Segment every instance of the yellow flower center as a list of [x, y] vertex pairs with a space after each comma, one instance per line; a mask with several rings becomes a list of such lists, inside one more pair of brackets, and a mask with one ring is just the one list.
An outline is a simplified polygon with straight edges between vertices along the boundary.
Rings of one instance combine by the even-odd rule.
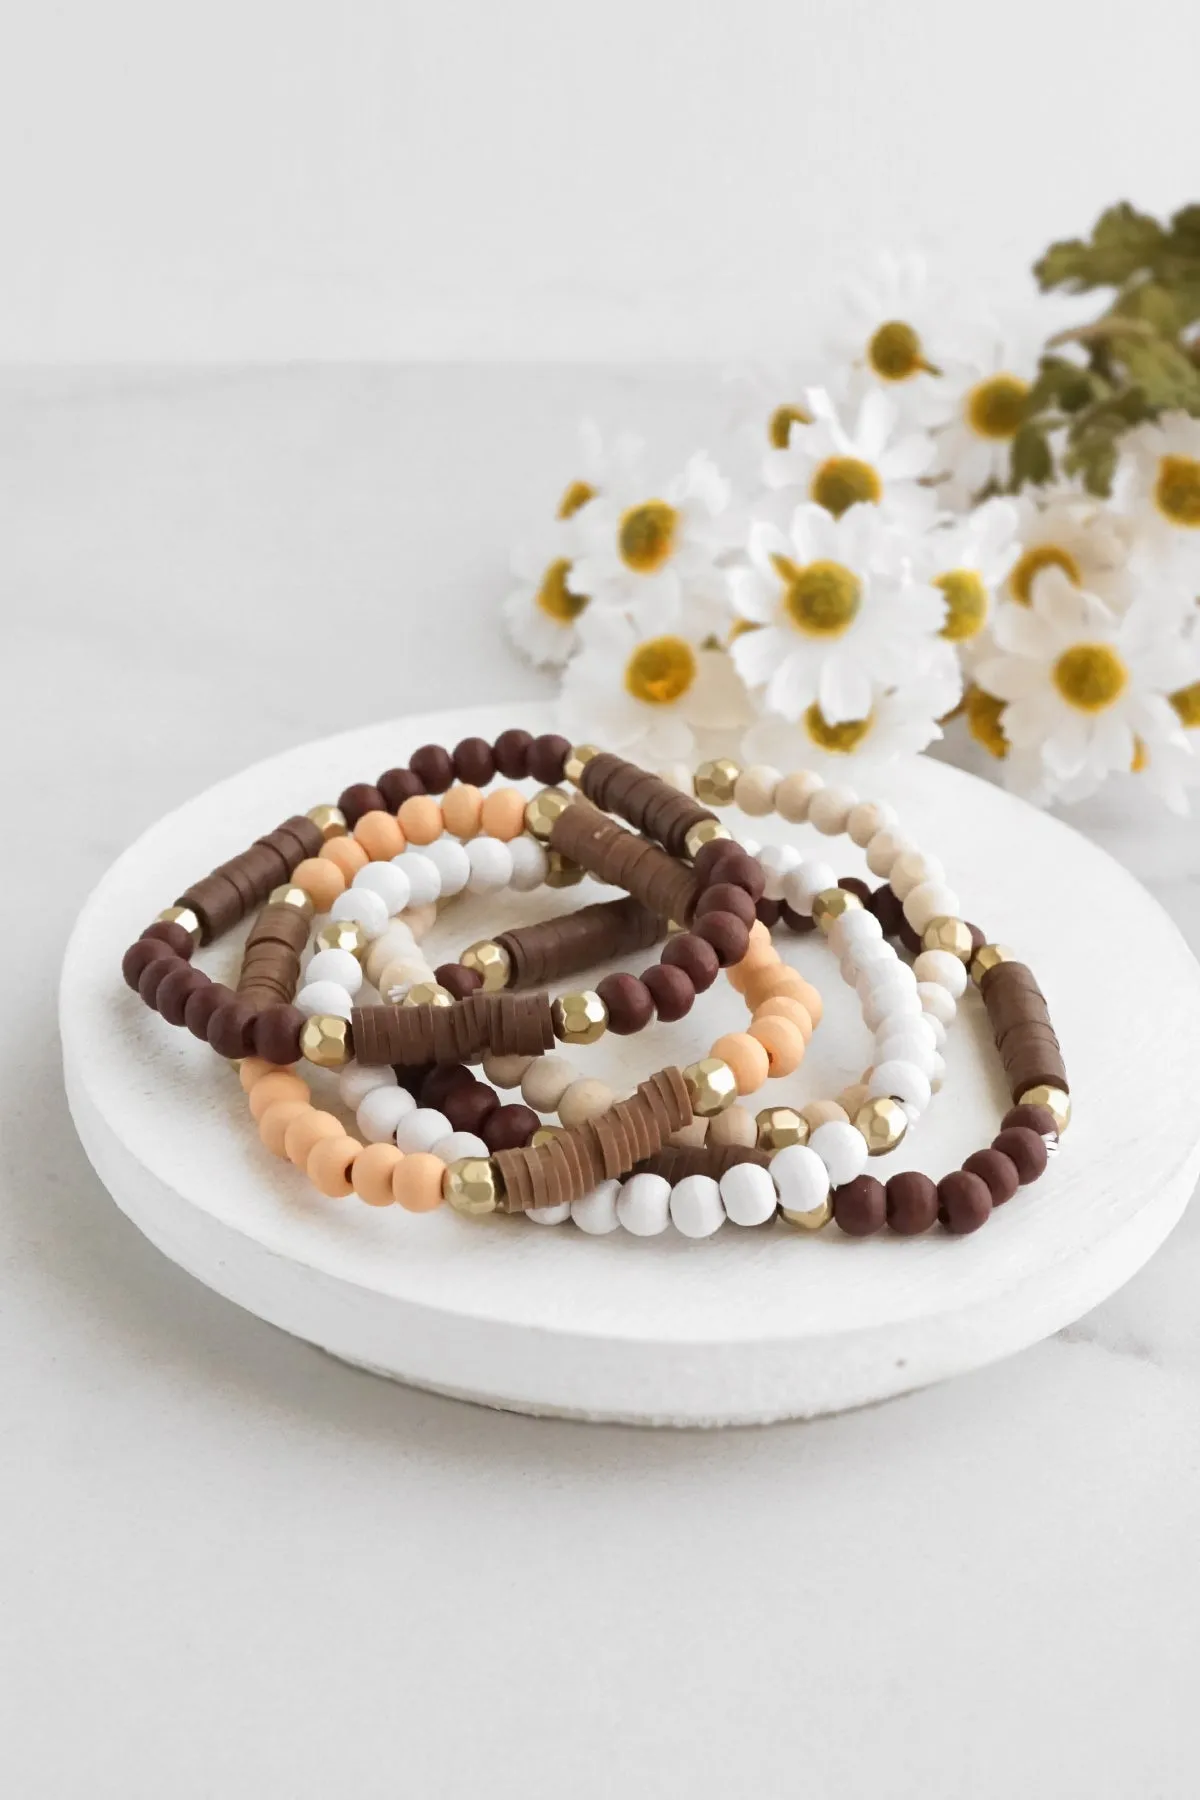
[[946, 572], [936, 578], [933, 584], [945, 594], [947, 603], [945, 620], [939, 634], [950, 641], [963, 641], [976, 636], [982, 629], [986, 621], [988, 610], [988, 592], [979, 572], [968, 569], [959, 569]]
[[1008, 753], [1009, 745], [1002, 728], [1001, 717], [1006, 703], [973, 684], [967, 691], [965, 698], [965, 711], [969, 733], [997, 759], [1003, 759]]
[[879, 473], [869, 464], [853, 457], [833, 457], [825, 461], [814, 473], [810, 487], [810, 497], [835, 517], [840, 517], [854, 504], [879, 502], [884, 488]]
[[1135, 736], [1133, 757], [1130, 766], [1130, 773], [1140, 773], [1145, 771], [1149, 763], [1149, 754], [1144, 740], [1139, 736]]
[[646, 574], [656, 572], [673, 553], [679, 520], [679, 513], [666, 502], [657, 499], [647, 501], [626, 511], [621, 518], [618, 537], [619, 552], [626, 565], [637, 573]]
[[584, 480], [575, 480], [568, 485], [560, 500], [557, 517], [564, 520], [570, 518], [596, 497], [596, 489]]
[[738, 617], [734, 622], [729, 631], [726, 642], [730, 644], [743, 635], [762, 628], [759, 622]]
[[633, 698], [650, 705], [670, 705], [679, 700], [693, 685], [697, 674], [697, 659], [693, 648], [683, 639], [668, 635], [645, 641], [638, 646], [626, 665], [624, 686]]
[[1189, 729], [1200, 727], [1200, 681], [1170, 694], [1169, 699], [1182, 724]]
[[1082, 572], [1074, 555], [1063, 546], [1047, 543], [1028, 548], [1019, 558], [1008, 578], [1013, 599], [1026, 606], [1031, 604], [1033, 583], [1038, 575], [1047, 568], [1058, 568], [1075, 587], [1082, 586]]
[[572, 593], [566, 585], [571, 566], [569, 559], [560, 559], [549, 565], [546, 570], [536, 597], [536, 604], [545, 614], [557, 623], [567, 624], [575, 620], [589, 604], [588, 596]]
[[904, 381], [916, 374], [928, 370], [930, 366], [924, 358], [920, 338], [912, 326], [901, 321], [888, 321], [876, 330], [868, 344], [867, 359], [873, 370], [882, 378], [889, 381]]
[[1010, 374], [998, 374], [976, 385], [968, 394], [967, 419], [975, 434], [990, 440], [1001, 441], [1013, 438], [1024, 419], [1029, 384]]
[[1108, 644], [1077, 644], [1065, 651], [1056, 661], [1052, 674], [1054, 685], [1068, 704], [1084, 712], [1093, 713], [1105, 710], [1119, 698], [1128, 683], [1128, 672], [1118, 654]]
[[801, 568], [782, 557], [775, 557], [775, 566], [785, 586], [782, 604], [792, 623], [807, 636], [825, 637], [841, 635], [850, 625], [858, 613], [861, 597], [860, 583], [852, 571], [840, 563], [819, 560]]
[[768, 423], [768, 435], [771, 445], [778, 449], [786, 449], [789, 443], [791, 430], [794, 424], [807, 425], [812, 423], [811, 415], [800, 406], [786, 404], [777, 407], [772, 414]]
[[870, 733], [874, 722], [872, 713], [863, 719], [831, 724], [826, 720], [818, 703], [812, 703], [805, 712], [803, 722], [806, 733], [814, 744], [829, 753], [852, 754]]
[[1168, 454], [1161, 459], [1155, 489], [1155, 502], [1160, 512], [1173, 524], [1192, 529], [1200, 528], [1200, 459]]

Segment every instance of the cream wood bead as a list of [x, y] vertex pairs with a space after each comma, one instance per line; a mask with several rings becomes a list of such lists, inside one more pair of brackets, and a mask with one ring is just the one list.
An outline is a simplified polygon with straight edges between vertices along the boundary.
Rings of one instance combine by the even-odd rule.
[[932, 1095], [928, 1077], [915, 1063], [899, 1060], [890, 1060], [876, 1066], [866, 1086], [868, 1098], [892, 1097], [917, 1109], [918, 1114], [928, 1107]]
[[507, 1090], [518, 1087], [534, 1060], [530, 1055], [494, 1055], [489, 1053], [482, 1059], [482, 1069], [487, 1080], [500, 1089]]
[[833, 1100], [819, 1100], [806, 1103], [800, 1110], [800, 1116], [809, 1126], [811, 1131], [824, 1124], [832, 1122], [850, 1123], [849, 1118], [843, 1107]]
[[763, 846], [757, 857], [764, 876], [764, 897], [769, 900], [779, 901], [783, 899], [785, 877], [790, 871], [798, 866], [801, 860], [801, 853], [791, 845], [768, 845]]
[[407, 1154], [431, 1152], [434, 1144], [452, 1134], [453, 1128], [444, 1113], [434, 1108], [416, 1107], [405, 1115], [398, 1123], [393, 1134], [397, 1147]]
[[435, 863], [422, 851], [408, 849], [391, 859], [392, 866], [408, 880], [410, 892], [409, 906], [421, 906], [434, 903], [441, 895], [441, 878]]
[[384, 862], [370, 862], [356, 873], [351, 884], [354, 889], [365, 889], [377, 893], [383, 901], [390, 916], [399, 914], [411, 903], [412, 897], [410, 882], [405, 872], [392, 861]]
[[907, 837], [892, 828], [884, 828], [870, 839], [866, 849], [867, 867], [876, 875], [887, 878], [894, 863], [899, 856], [915, 848]]
[[346, 989], [331, 981], [318, 981], [301, 987], [294, 999], [294, 1006], [307, 1018], [325, 1014], [348, 1020], [353, 1009], [353, 1001]]
[[693, 1175], [684, 1178], [673, 1187], [670, 1203], [670, 1215], [675, 1228], [684, 1236], [696, 1239], [707, 1237], [716, 1232], [724, 1222], [726, 1216], [718, 1183], [709, 1176]]
[[719, 1192], [726, 1216], [735, 1224], [745, 1227], [761, 1225], [774, 1216], [778, 1205], [777, 1190], [769, 1170], [753, 1163], [745, 1162], [732, 1167], [719, 1179]]
[[[958, 895], [942, 882], [929, 881], [911, 890], [903, 903], [905, 917], [919, 936], [932, 919], [957, 910]], [[953, 907], [949, 906], [950, 901], [955, 903]]]
[[350, 951], [337, 949], [324, 949], [316, 952], [309, 960], [304, 972], [304, 983], [308, 984], [332, 981], [352, 996], [357, 994], [363, 983], [363, 969], [357, 958]]
[[897, 810], [887, 802], [860, 802], [851, 809], [846, 825], [847, 834], [855, 845], [865, 849], [875, 835], [883, 830], [895, 828], [898, 822]]
[[405, 1118], [417, 1110], [412, 1094], [397, 1085], [379, 1087], [368, 1092], [360, 1102], [355, 1115], [357, 1128], [366, 1142], [385, 1142], [393, 1139], [397, 1128]]
[[825, 785], [821, 777], [812, 771], [800, 770], [784, 776], [775, 790], [775, 809], [780, 817], [791, 823], [800, 823], [807, 819], [812, 799]]
[[578, 1078], [577, 1070], [567, 1059], [556, 1055], [544, 1055], [533, 1061], [520, 1081], [522, 1100], [533, 1109], [541, 1113], [551, 1113], [556, 1110], [565, 1092]]
[[544, 884], [549, 868], [549, 857], [543, 846], [530, 836], [524, 835], [511, 841], [508, 846], [513, 865], [513, 872], [509, 882], [514, 891], [523, 892], [532, 891]]
[[337, 1079], [338, 1096], [342, 1104], [350, 1111], [355, 1113], [368, 1094], [378, 1089], [396, 1088], [398, 1084], [395, 1070], [389, 1066], [369, 1067], [352, 1062], [339, 1072]]
[[811, 799], [808, 814], [808, 822], [824, 835], [839, 835], [845, 831], [850, 813], [858, 802], [858, 794], [851, 788], [831, 785], [825, 787]]
[[577, 1127], [611, 1108], [616, 1099], [615, 1091], [605, 1082], [592, 1077], [573, 1081], [563, 1093], [558, 1103], [558, 1113], [561, 1124], [568, 1129]]
[[946, 989], [935, 983], [918, 983], [917, 992], [921, 1002], [923, 1012], [946, 1027], [952, 1024], [957, 1012], [957, 1004], [954, 998]]
[[668, 1140], [672, 1147], [687, 1148], [700, 1148], [705, 1144], [710, 1121], [703, 1117], [695, 1117], [689, 1124], [674, 1131]]
[[666, 1230], [670, 1216], [671, 1186], [663, 1177], [649, 1173], [637, 1173], [626, 1180], [617, 1199], [617, 1214], [620, 1224], [633, 1235], [643, 1237], [658, 1235]]
[[444, 836], [422, 847], [420, 854], [428, 859], [436, 868], [440, 881], [440, 894], [442, 898], [456, 896], [465, 889], [470, 875], [471, 865], [466, 846], [452, 837]]
[[766, 816], [773, 811], [776, 791], [782, 778], [778, 770], [768, 765], [756, 764], [744, 769], [738, 777], [734, 789], [734, 803], [741, 811], [749, 816]]
[[571, 1218], [579, 1229], [590, 1235], [605, 1235], [616, 1229], [619, 1223], [617, 1204], [621, 1183], [613, 1178], [601, 1183], [590, 1193], [581, 1199], [570, 1204]]
[[335, 898], [329, 910], [330, 919], [354, 919], [359, 921], [372, 940], [378, 937], [386, 928], [389, 922], [389, 914], [386, 904], [378, 894], [369, 889], [352, 887], [345, 890]]
[[[790, 1145], [776, 1153], [769, 1165], [769, 1172], [778, 1195], [779, 1206], [787, 1217], [792, 1218], [821, 1213], [827, 1207], [831, 1182], [829, 1172], [825, 1162], [811, 1146]], [[852, 1126], [833, 1123], [819, 1126], [817, 1131], [854, 1130]]]
[[416, 941], [409, 927], [402, 921], [393, 918], [380, 936], [371, 942], [363, 958], [363, 969], [367, 981], [378, 988], [381, 971], [391, 962], [413, 956], [416, 952]]
[[919, 984], [935, 983], [948, 991], [957, 1000], [965, 991], [969, 978], [966, 968], [961, 959], [946, 950], [922, 951], [915, 959], [912, 968]]
[[851, 1085], [844, 1089], [838, 1097], [838, 1103], [845, 1112], [851, 1122], [867, 1098], [866, 1086], [865, 1082], [859, 1082]]
[[745, 1106], [735, 1103], [706, 1122], [708, 1127], [705, 1141], [711, 1145], [753, 1148], [757, 1142], [757, 1122], [755, 1117]]
[[468, 893], [483, 894], [498, 892], [508, 886], [513, 872], [513, 863], [508, 844], [494, 837], [480, 836], [469, 841], [465, 846], [470, 867], [466, 885]]
[[527, 1209], [524, 1214], [525, 1219], [535, 1224], [556, 1225], [565, 1223], [571, 1219], [571, 1207], [569, 1203], [560, 1204], [536, 1209]]
[[784, 895], [789, 905], [797, 912], [811, 918], [813, 900], [817, 894], [836, 886], [836, 874], [829, 864], [819, 860], [809, 859], [803, 861], [784, 878]]
[[380, 971], [378, 983], [379, 992], [384, 999], [393, 1003], [416, 984], [434, 981], [433, 971], [415, 949], [413, 954], [403, 958], [392, 960]]
[[834, 1122], [818, 1127], [811, 1135], [809, 1147], [821, 1160], [827, 1169], [830, 1187], [836, 1188], [854, 1179], [865, 1170], [868, 1155], [867, 1146], [862, 1134], [851, 1125]]
[[465, 1158], [486, 1159], [490, 1154], [487, 1145], [477, 1134], [465, 1131], [452, 1131], [449, 1135], [437, 1141], [431, 1148], [431, 1152], [447, 1165]]
[[894, 860], [888, 875], [889, 884], [897, 897], [903, 902], [912, 890], [925, 883], [943, 881], [945, 877], [944, 867], [939, 859], [914, 848], [903, 850]]
[[941, 1051], [944, 1047], [946, 1042], [946, 1028], [942, 1021], [932, 1014], [923, 1010], [921, 1016], [933, 1036], [935, 1050]]

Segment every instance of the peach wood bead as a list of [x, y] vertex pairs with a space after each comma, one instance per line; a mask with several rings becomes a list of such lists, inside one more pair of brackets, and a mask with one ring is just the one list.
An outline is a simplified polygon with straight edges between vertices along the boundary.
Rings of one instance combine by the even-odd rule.
[[308, 1106], [303, 1113], [294, 1118], [287, 1128], [284, 1139], [284, 1149], [288, 1158], [297, 1168], [305, 1169], [311, 1149], [321, 1138], [345, 1136], [345, 1127], [334, 1115]]
[[352, 837], [344, 836], [328, 840], [322, 847], [318, 857], [334, 864], [342, 873], [348, 883], [353, 877], [370, 860], [365, 849]]
[[301, 888], [309, 897], [317, 913], [327, 912], [337, 897], [347, 886], [346, 876], [336, 863], [323, 857], [305, 859], [296, 867], [291, 878], [292, 884]]
[[354, 828], [353, 836], [366, 853], [370, 861], [385, 861], [402, 853], [406, 846], [406, 840], [398, 821], [392, 813], [380, 810], [374, 810], [361, 815]]
[[350, 1173], [362, 1146], [358, 1141], [344, 1134], [319, 1140], [313, 1146], [306, 1163], [306, 1173], [321, 1194], [330, 1198], [342, 1198], [354, 1191]]
[[801, 1000], [801, 1004], [807, 1004], [803, 994], [810, 986], [794, 968], [782, 963], [750, 972], [743, 991], [751, 1010], [756, 1011], [762, 1002], [778, 995], [787, 995]]
[[749, 1028], [749, 1034], [763, 1045], [769, 1061], [769, 1074], [772, 1079], [782, 1078], [793, 1073], [803, 1059], [807, 1045], [802, 1030], [789, 1020], [777, 1016], [755, 1017]]
[[351, 1170], [351, 1180], [354, 1191], [366, 1204], [380, 1207], [394, 1204], [393, 1175], [403, 1155], [394, 1144], [387, 1142], [366, 1144], [354, 1160]]
[[743, 1096], [755, 1093], [767, 1080], [770, 1070], [769, 1056], [766, 1047], [748, 1032], [726, 1033], [715, 1041], [709, 1054], [726, 1062], [734, 1074], [738, 1093]]
[[522, 835], [525, 825], [526, 796], [515, 788], [505, 787], [491, 793], [484, 798], [481, 811], [481, 828], [487, 834], [507, 843]]
[[285, 1139], [287, 1130], [298, 1117], [312, 1110], [307, 1101], [276, 1101], [264, 1111], [258, 1122], [259, 1137], [270, 1153], [281, 1158], [286, 1157]]
[[436, 799], [428, 795], [412, 795], [400, 805], [397, 816], [401, 827], [409, 843], [418, 846], [432, 843], [442, 835], [444, 825], [442, 807]]
[[454, 836], [465, 841], [477, 835], [480, 829], [483, 800], [482, 794], [478, 788], [470, 784], [458, 783], [451, 787], [442, 798], [441, 803], [445, 829]]
[[250, 1091], [249, 1106], [252, 1115], [257, 1122], [271, 1104], [281, 1101], [311, 1101], [311, 1092], [309, 1086], [301, 1077], [287, 1071], [276, 1071], [261, 1078]]
[[775, 995], [765, 1001], [755, 1009], [752, 1015], [752, 1022], [766, 1018], [779, 1017], [796, 1026], [800, 1031], [806, 1044], [810, 1041], [814, 1030], [813, 1020], [807, 1007], [800, 1001], [789, 995]]
[[393, 1170], [392, 1179], [393, 1196], [396, 1203], [406, 1210], [414, 1212], [429, 1212], [443, 1203], [442, 1184], [446, 1166], [441, 1159], [426, 1151], [404, 1155]]
[[814, 1029], [819, 1025], [823, 1016], [823, 1001], [819, 990], [801, 976], [802, 990], [795, 996], [808, 1013]]
[[239, 1071], [239, 1081], [244, 1092], [249, 1093], [255, 1084], [267, 1074], [290, 1072], [287, 1068], [269, 1062], [262, 1058], [252, 1056], [243, 1059]]
[[800, 1110], [801, 1116], [813, 1131], [823, 1124], [835, 1122], [840, 1123], [850, 1123], [849, 1116], [844, 1107], [834, 1100], [817, 1100], [806, 1103]]

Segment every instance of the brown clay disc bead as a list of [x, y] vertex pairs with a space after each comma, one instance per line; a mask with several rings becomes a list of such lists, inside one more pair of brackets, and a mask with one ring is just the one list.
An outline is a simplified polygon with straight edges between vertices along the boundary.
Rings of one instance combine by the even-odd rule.
[[495, 777], [496, 765], [491, 745], [484, 738], [476, 736], [463, 739], [456, 746], [453, 753], [454, 772], [458, 781], [481, 788], [486, 787]]
[[719, 882], [704, 889], [696, 903], [694, 918], [698, 919], [712, 912], [727, 912], [738, 918], [749, 928], [753, 925], [757, 916], [755, 904], [744, 889], [729, 882]]
[[886, 882], [871, 892], [867, 905], [879, 922], [885, 937], [892, 937], [897, 934], [904, 920], [903, 905]]
[[156, 940], [164, 944], [182, 958], [189, 961], [193, 954], [194, 945], [191, 933], [178, 923], [174, 921], [159, 920], [150, 925], [141, 935], [142, 940]]
[[781, 906], [781, 918], [786, 927], [795, 934], [802, 935], [810, 933], [816, 929], [816, 921], [811, 917], [796, 912], [785, 900]]
[[122, 960], [122, 974], [128, 986], [138, 992], [142, 975], [148, 966], [167, 957], [175, 957], [175, 953], [160, 940], [142, 937], [127, 949]]
[[299, 1060], [301, 1032], [306, 1016], [290, 1004], [279, 1004], [266, 1006], [259, 1013], [254, 1026], [254, 1053], [272, 1064], [287, 1066]]
[[1026, 1127], [1017, 1126], [1003, 1129], [994, 1140], [991, 1147], [1011, 1159], [1015, 1166], [1020, 1183], [1024, 1185], [1036, 1180], [1045, 1170], [1048, 1160], [1048, 1151], [1041, 1135]]
[[458, 1087], [447, 1096], [441, 1108], [455, 1131], [467, 1131], [482, 1135], [484, 1125], [488, 1117], [500, 1105], [497, 1094], [484, 1083], [473, 1081], [471, 1085]]
[[157, 991], [164, 979], [178, 966], [180, 959], [160, 944], [160, 955], [145, 965], [138, 982], [138, 992], [140, 997], [147, 1006], [157, 1010]]
[[572, 747], [567, 738], [554, 734], [543, 734], [532, 741], [528, 756], [528, 772], [531, 777], [544, 785], [554, 785], [562, 781], [566, 760]]
[[992, 1210], [992, 1201], [988, 1185], [979, 1175], [960, 1169], [948, 1174], [938, 1183], [939, 1219], [948, 1232], [958, 1235], [969, 1234], [985, 1224]]
[[764, 898], [758, 900], [755, 911], [758, 921], [762, 923], [770, 930], [776, 926], [782, 914], [782, 901]]
[[1001, 1121], [1002, 1130], [1014, 1127], [1024, 1127], [1032, 1130], [1043, 1136], [1058, 1137], [1058, 1127], [1053, 1113], [1046, 1107], [1023, 1103], [1014, 1106], [1007, 1111]]
[[634, 1034], [648, 1025], [654, 1016], [654, 1005], [650, 991], [642, 980], [628, 973], [615, 973], [606, 977], [598, 983], [596, 991], [608, 1011], [608, 1029], [617, 1035], [625, 1036]]
[[454, 780], [454, 763], [450, 752], [440, 745], [428, 744], [417, 749], [410, 758], [410, 768], [422, 782], [427, 793], [436, 795], [445, 792]]
[[185, 1006], [184, 1023], [189, 1032], [203, 1042], [207, 1042], [207, 1026], [212, 1013], [223, 1001], [235, 997], [231, 989], [222, 984], [209, 981], [203, 985], [198, 985], [194, 992], [189, 996]]
[[482, 978], [479, 973], [458, 963], [447, 962], [440, 965], [434, 971], [436, 981], [458, 1000], [464, 999], [482, 986]]
[[186, 1002], [191, 993], [199, 986], [204, 984], [204, 978], [196, 979], [201, 973], [182, 960], [178, 960], [159, 983], [155, 996], [155, 1006], [161, 1017], [171, 1026], [181, 1026], [184, 1021]]
[[534, 1132], [541, 1127], [540, 1116], [527, 1106], [517, 1103], [496, 1106], [487, 1117], [480, 1133], [490, 1152], [494, 1154], [507, 1150], [522, 1148], [528, 1144]]
[[386, 810], [384, 798], [379, 789], [370, 783], [356, 783], [347, 787], [340, 795], [337, 803], [351, 831], [364, 814], [371, 811]]
[[987, 1185], [994, 1207], [1003, 1204], [1015, 1194], [1020, 1184], [1017, 1169], [1011, 1158], [1002, 1152], [993, 1148], [987, 1148], [975, 1152], [967, 1158], [962, 1166], [965, 1171], [979, 1176]]
[[886, 1185], [887, 1221], [889, 1228], [898, 1235], [916, 1235], [932, 1228], [937, 1219], [939, 1204], [937, 1186], [929, 1176], [918, 1171], [905, 1171], [890, 1177]]
[[397, 767], [384, 772], [378, 779], [377, 786], [387, 809], [395, 814], [406, 799], [422, 795], [425, 790], [420, 778], [411, 769]]
[[724, 968], [741, 962], [749, 948], [749, 927], [732, 913], [717, 911], [703, 916], [695, 921], [694, 934], [710, 944], [717, 956], [719, 965]]
[[679, 967], [661, 963], [645, 971], [642, 980], [650, 994], [659, 1020], [665, 1023], [673, 1023], [687, 1015], [694, 1003], [696, 990], [686, 973]]
[[[731, 883], [743, 889], [755, 904], [762, 897], [765, 884], [765, 879], [761, 866], [738, 845], [727, 842], [724, 846], [724, 855], [714, 863], [713, 880]], [[714, 884], [710, 879], [705, 886]]]
[[421, 1106], [443, 1110], [450, 1094], [481, 1085], [468, 1066], [461, 1064], [432, 1065], [425, 1074], [417, 1090]]
[[864, 907], [868, 907], [871, 899], [873, 891], [867, 882], [858, 877], [839, 877], [837, 884], [841, 889], [851, 892], [861, 901]]
[[217, 1054], [232, 1059], [253, 1054], [253, 1030], [257, 1014], [254, 1006], [236, 998], [220, 1003], [208, 1020], [207, 1041]]
[[835, 1222], [844, 1233], [856, 1237], [872, 1235], [882, 1229], [887, 1219], [887, 1205], [884, 1184], [874, 1177], [864, 1174], [834, 1189], [832, 1196]]
[[497, 771], [508, 780], [522, 780], [529, 774], [529, 755], [533, 742], [532, 734], [518, 729], [510, 729], [500, 734], [492, 747], [492, 751]]
[[691, 931], [680, 933], [669, 939], [661, 954], [660, 963], [682, 969], [698, 992], [706, 991], [716, 979], [720, 966], [716, 951], [706, 939]]

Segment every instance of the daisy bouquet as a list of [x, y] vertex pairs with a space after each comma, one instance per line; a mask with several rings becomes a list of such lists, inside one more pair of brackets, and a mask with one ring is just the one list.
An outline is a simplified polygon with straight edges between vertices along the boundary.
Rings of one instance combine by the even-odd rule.
[[1200, 206], [1186, 208], [1165, 225], [1122, 205], [1103, 215], [1089, 238], [1053, 245], [1035, 271], [1043, 291], [1106, 296], [1105, 310], [1049, 335], [1037, 301], [1026, 319], [996, 323], [937, 287], [918, 258], [882, 260], [875, 279], [846, 291], [824, 354], [806, 365], [740, 376], [738, 412], [721, 443], [664, 474], [633, 436], [606, 443], [593, 424], [582, 427], [578, 465], [542, 529], [516, 552], [504, 619], [515, 644], [537, 664], [560, 669], [563, 721], [570, 734], [655, 763], [682, 780], [684, 759], [732, 751], [784, 771], [802, 766], [845, 771], [919, 753], [950, 731], [975, 738], [1004, 782], [1041, 805], [1084, 799], [1109, 779], [1136, 781], [1182, 811], [1200, 763]]

